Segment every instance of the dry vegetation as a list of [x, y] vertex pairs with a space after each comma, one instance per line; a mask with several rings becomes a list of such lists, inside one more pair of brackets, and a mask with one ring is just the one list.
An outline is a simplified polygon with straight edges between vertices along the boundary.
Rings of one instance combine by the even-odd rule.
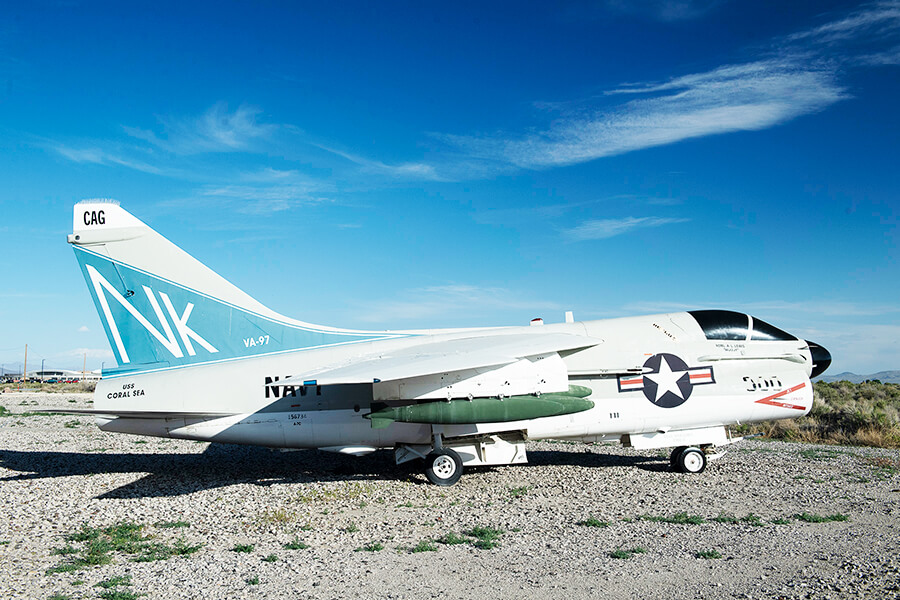
[[814, 404], [810, 414], [803, 418], [768, 422], [749, 428], [764, 433], [767, 437], [795, 441], [900, 448], [900, 384], [884, 383], [874, 380], [855, 384], [847, 381], [831, 382], [814, 382]]
[[9, 392], [24, 391], [54, 393], [78, 393], [93, 392], [96, 386], [96, 382], [64, 383], [53, 383], [29, 382], [27, 383], [6, 383], [0, 384], [0, 392]]

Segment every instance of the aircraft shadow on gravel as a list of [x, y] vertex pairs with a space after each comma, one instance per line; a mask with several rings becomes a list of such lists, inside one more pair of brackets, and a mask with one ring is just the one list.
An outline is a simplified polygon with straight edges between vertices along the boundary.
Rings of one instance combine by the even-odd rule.
[[[310, 450], [281, 453], [255, 446], [214, 444], [201, 454], [136, 454], [85, 452], [21, 451], [0, 450], [0, 466], [20, 474], [0, 478], [0, 482], [114, 473], [147, 473], [142, 478], [99, 495], [101, 499], [114, 499], [176, 496], [238, 484], [250, 484], [262, 486], [293, 483], [351, 480], [361, 481], [389, 479], [426, 485], [427, 481], [419, 476], [410, 462], [399, 466], [393, 464], [393, 454], [389, 451], [379, 451], [364, 457], [353, 457]], [[529, 452], [529, 464], [520, 466], [527, 469], [542, 465], [565, 465], [597, 468], [623, 466], [631, 466], [650, 471], [668, 471], [668, 461], [654, 458], [560, 450]], [[496, 467], [480, 467], [475, 471], [491, 471]]]

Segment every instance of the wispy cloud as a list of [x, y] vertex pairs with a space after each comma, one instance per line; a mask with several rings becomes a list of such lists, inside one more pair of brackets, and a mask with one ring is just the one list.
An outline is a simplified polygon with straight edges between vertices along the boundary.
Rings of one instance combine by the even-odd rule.
[[79, 332], [89, 332], [90, 330], [87, 325], [82, 325], [76, 330]]
[[[322, 150], [355, 166], [348, 172], [340, 163], [334, 168], [350, 180], [379, 175], [378, 181], [455, 181], [488, 178], [525, 169], [545, 169], [570, 165], [698, 138], [735, 132], [763, 130], [823, 110], [851, 96], [842, 79], [848, 69], [868, 65], [900, 65], [900, 0], [870, 3], [794, 34], [769, 40], [766, 48], [740, 63], [721, 65], [660, 81], [624, 83], [588, 98], [554, 102], [536, 102], [538, 125], [531, 130], [478, 135], [470, 134], [427, 133], [439, 142], [428, 160], [384, 161], [341, 149], [341, 143], [313, 140], [295, 125], [266, 122], [262, 109], [245, 104], [233, 109], [219, 101], [199, 116], [157, 116], [157, 127], [122, 126], [129, 142], [118, 147], [99, 142], [84, 145], [54, 144], [53, 151], [75, 162], [119, 166], [176, 177], [175, 161], [191, 154], [199, 162], [211, 160], [205, 155], [235, 152], [271, 153], [273, 148]], [[719, 0], [652, 0], [639, 4], [608, 0], [606, 8], [652, 15], [663, 20], [695, 19], [716, 7]], [[228, 185], [216, 188], [221, 195], [245, 197], [258, 193]], [[283, 189], [284, 196], [297, 196], [299, 189]]]
[[[540, 169], [571, 165], [634, 151], [712, 135], [766, 129], [822, 110], [850, 96], [841, 79], [844, 69], [855, 66], [900, 64], [900, 0], [864, 5], [852, 13], [786, 37], [771, 40], [764, 57], [742, 63], [719, 66], [705, 71], [675, 77], [666, 81], [625, 84], [590, 98], [563, 102], [538, 102], [535, 107], [561, 113], [559, 118], [529, 134], [501, 133], [490, 135], [435, 135], [463, 156], [450, 158], [437, 171], [441, 173], [461, 171], [458, 161], [480, 161], [481, 169], [467, 169], [471, 174], [497, 174], [513, 169]], [[642, 6], [661, 15], [690, 15], [710, 9], [716, 3], [658, 0]], [[891, 49], [873, 51], [873, 43]], [[615, 0], [609, 5], [620, 6]]]
[[718, 0], [646, 0], [638, 2], [623, 0], [607, 0], [606, 5], [610, 8], [622, 13], [648, 16], [653, 19], [666, 22], [682, 21], [698, 18], [706, 14], [722, 2]]
[[473, 155], [506, 162], [521, 168], [536, 169], [573, 164], [694, 138], [737, 131], [760, 130], [824, 108], [846, 97], [845, 89], [837, 82], [835, 71], [781, 58], [720, 67], [710, 71], [679, 77], [663, 83], [635, 84], [608, 91], [604, 96], [645, 95], [610, 108], [582, 110], [583, 114], [561, 118], [541, 132], [521, 137], [495, 137], [443, 136], [446, 141]]
[[859, 57], [860, 64], [875, 66], [881, 66], [900, 65], [900, 45], [899, 45], [885, 51], [866, 54]]
[[72, 162], [124, 167], [148, 173], [173, 177], [198, 176], [196, 172], [189, 174], [179, 167], [173, 165], [178, 156], [255, 150], [253, 143], [269, 138], [277, 129], [276, 125], [258, 123], [259, 109], [244, 105], [231, 112], [225, 103], [217, 103], [199, 117], [189, 118], [159, 117], [162, 133], [123, 125], [122, 130], [130, 137], [124, 140], [95, 140], [82, 143], [61, 142], [53, 140], [39, 140], [37, 144], [49, 149]]
[[332, 201], [327, 195], [330, 185], [307, 177], [296, 171], [267, 168], [263, 170], [239, 175], [237, 183], [211, 184], [202, 187], [195, 193], [205, 198], [236, 202], [238, 210], [251, 213], [276, 212], [290, 209], [300, 205], [318, 204]]
[[532, 222], [544, 222], [561, 217], [573, 210], [612, 201], [620, 202], [635, 199], [632, 195], [618, 195], [617, 196], [578, 202], [519, 206], [512, 208], [506, 208], [484, 209], [473, 212], [472, 217], [476, 222], [484, 224], [518, 224]]
[[599, 219], [587, 220], [572, 228], [564, 230], [564, 236], [573, 241], [579, 241], [605, 239], [624, 234], [638, 228], [648, 228], [686, 222], [690, 219], [682, 218], [642, 217], [625, 217], [617, 219]]
[[[265, 123], [262, 109], [244, 104], [233, 110], [224, 102], [218, 102], [198, 116], [158, 116], [155, 129], [121, 125], [120, 130], [127, 136], [117, 140], [95, 140], [81, 144], [42, 141], [42, 145], [73, 162], [125, 167], [154, 174], [196, 181], [212, 181], [198, 193], [202, 196], [215, 196], [249, 200], [251, 209], [284, 210], [301, 202], [322, 201], [323, 197], [309, 193], [311, 176], [307, 175], [302, 183], [295, 182], [300, 176], [297, 170], [267, 168], [241, 175], [239, 183], [223, 181], [221, 160], [216, 156], [228, 153], [244, 153], [250, 155], [305, 155], [310, 151], [342, 159], [336, 166], [334, 160], [324, 159], [318, 171], [320, 183], [333, 179], [336, 169], [350, 182], [361, 175], [378, 175], [389, 181], [445, 181], [447, 177], [439, 175], [433, 165], [412, 161], [391, 164], [337, 149], [313, 140], [296, 125]], [[354, 166], [349, 172], [345, 160]], [[236, 179], [229, 173], [225, 180]]]
[[828, 44], [845, 41], [865, 36], [869, 38], [894, 35], [900, 27], [900, 2], [894, 0], [871, 3], [863, 6], [857, 11], [843, 18], [800, 32], [791, 35], [787, 37], [788, 42], [807, 41]]
[[506, 311], [535, 311], [534, 317], [541, 311], [562, 311], [561, 307], [556, 303], [526, 298], [508, 289], [497, 287], [483, 287], [461, 284], [449, 284], [408, 290], [398, 296], [404, 298], [415, 298], [415, 300], [388, 300], [366, 304], [363, 312], [355, 313], [353, 317], [364, 323], [382, 323], [402, 325], [428, 319], [446, 323], [455, 319], [464, 318], [470, 323], [478, 320], [479, 316], [499, 310]]
[[261, 123], [258, 118], [262, 111], [258, 108], [243, 104], [233, 111], [229, 110], [226, 103], [220, 102], [214, 105], [198, 118], [184, 118], [162, 117], [158, 118], [163, 130], [161, 136], [153, 131], [124, 125], [123, 130], [130, 136], [147, 142], [159, 148], [177, 155], [242, 151], [248, 150], [255, 141], [269, 137], [276, 129], [276, 125]]
[[87, 147], [77, 148], [61, 143], [52, 142], [47, 144], [49, 148], [69, 160], [78, 163], [88, 163], [102, 165], [117, 165], [152, 174], [161, 174], [164, 170], [142, 161], [124, 157], [95, 147]]
[[438, 181], [445, 180], [445, 177], [439, 176], [433, 165], [417, 162], [410, 162], [393, 165], [367, 158], [331, 147], [316, 144], [321, 149], [343, 158], [361, 167], [364, 172], [381, 174], [405, 180], [423, 180]]

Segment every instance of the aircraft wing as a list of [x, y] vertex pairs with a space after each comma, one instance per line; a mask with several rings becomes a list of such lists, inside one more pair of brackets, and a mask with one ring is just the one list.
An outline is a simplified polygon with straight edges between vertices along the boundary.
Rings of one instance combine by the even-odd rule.
[[314, 370], [283, 380], [281, 385], [325, 385], [380, 382], [398, 380], [470, 369], [491, 369], [514, 363], [526, 357], [556, 352], [586, 348], [602, 343], [601, 339], [556, 332], [543, 334], [516, 334], [473, 337], [434, 342], [428, 342], [388, 353], [360, 357], [351, 363]]

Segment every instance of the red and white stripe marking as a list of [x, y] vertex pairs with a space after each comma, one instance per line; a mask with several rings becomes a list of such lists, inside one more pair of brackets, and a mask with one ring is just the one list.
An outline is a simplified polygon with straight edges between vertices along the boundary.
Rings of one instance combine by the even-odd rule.
[[692, 385], [705, 384], [714, 382], [712, 367], [706, 367], [704, 368], [695, 368], [690, 370], [689, 373], [690, 381]]
[[619, 391], [629, 391], [640, 390], [644, 388], [643, 376], [638, 376], [634, 377], [619, 377]]
[[757, 403], [784, 408], [789, 409], [805, 411], [808, 409], [805, 406], [776, 401], [776, 399], [788, 395], [805, 387], [806, 383], [805, 382], [790, 388], [755, 401]]

